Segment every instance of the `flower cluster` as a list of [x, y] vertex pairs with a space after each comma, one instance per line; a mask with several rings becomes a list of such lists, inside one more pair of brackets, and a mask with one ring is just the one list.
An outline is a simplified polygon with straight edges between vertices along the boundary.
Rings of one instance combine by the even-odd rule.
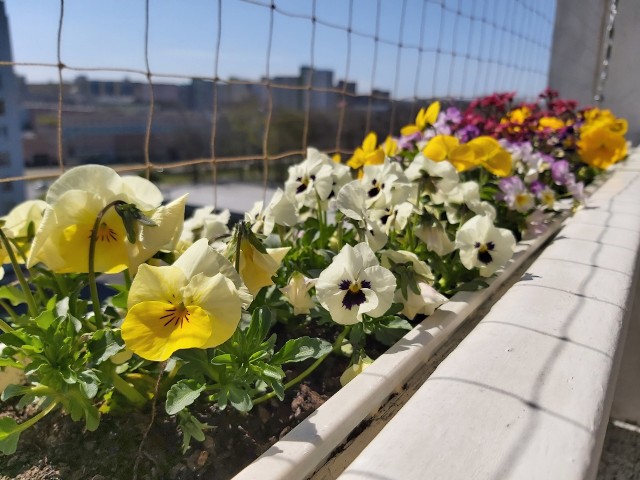
[[[497, 94], [473, 101], [464, 111], [435, 102], [419, 111], [414, 121], [380, 144], [376, 133], [370, 132], [345, 163], [310, 147], [302, 161], [289, 167], [286, 183], [265, 203], [260, 201], [236, 225], [229, 225], [230, 213], [205, 206], [184, 221], [185, 196], [166, 205], [158, 188], [142, 177], [122, 177], [108, 167], [89, 165], [70, 169], [51, 185], [44, 201], [28, 201], [9, 212], [0, 225], [0, 260], [15, 271], [0, 289], [0, 304], [7, 316], [0, 323], [0, 364], [25, 370], [25, 385], [8, 387], [2, 398], [21, 396], [24, 404], [36, 400], [48, 412], [59, 406], [93, 430], [101, 414], [124, 404], [135, 408], [164, 395], [166, 413], [177, 416], [187, 446], [198, 422], [187, 408], [197, 401], [245, 411], [275, 396], [282, 399], [285, 391], [321, 365], [329, 354], [344, 356], [343, 385], [367, 367], [380, 344], [390, 345], [460, 290], [479, 288], [511, 259], [517, 239], [542, 234], [555, 211], [572, 208], [584, 200], [584, 188], [599, 172], [627, 156], [626, 122], [603, 109], [578, 110], [575, 102], [560, 100], [553, 91], [545, 91], [536, 103], [513, 105], [514, 94]], [[0, 424], [0, 450], [9, 454], [30, 422]], [[316, 360], [288, 383], [283, 364]], [[289, 336], [278, 341], [273, 331], [286, 331]]]

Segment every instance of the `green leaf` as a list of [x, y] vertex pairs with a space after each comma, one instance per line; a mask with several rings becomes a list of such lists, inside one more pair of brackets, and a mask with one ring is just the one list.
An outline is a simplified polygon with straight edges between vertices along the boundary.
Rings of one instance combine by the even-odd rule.
[[11, 367], [20, 368], [20, 369], [24, 367], [22, 364], [18, 362], [14, 359], [10, 357], [6, 357], [4, 358], [0, 358], [0, 367]]
[[39, 328], [45, 331], [52, 325], [56, 318], [52, 310], [45, 310], [34, 319]]
[[96, 364], [99, 364], [107, 360], [117, 353], [124, 349], [123, 343], [120, 337], [112, 329], [106, 329], [95, 332], [88, 343], [88, 348]]
[[5, 387], [0, 398], [2, 401], [6, 401], [11, 398], [24, 395], [32, 389], [29, 387], [18, 385], [10, 384]]
[[282, 379], [285, 375], [283, 370], [279, 367], [270, 365], [264, 362], [254, 362], [252, 371], [253, 369], [257, 373], [260, 378], [268, 377], [274, 379]]
[[234, 361], [236, 357], [234, 355], [228, 354], [223, 354], [213, 357], [210, 361], [210, 363], [214, 365], [225, 365], [232, 364]]
[[206, 385], [198, 383], [190, 379], [185, 379], [177, 382], [171, 387], [167, 394], [165, 406], [167, 414], [174, 415], [181, 411], [186, 407], [190, 405], [200, 396], [201, 392], [205, 389]]
[[115, 307], [123, 309], [127, 309], [128, 296], [128, 292], [126, 291], [122, 291], [111, 297], [111, 299], [112, 303]]
[[179, 429], [182, 431], [183, 437], [182, 453], [185, 453], [189, 447], [191, 439], [192, 438], [198, 441], [204, 441], [205, 435], [203, 430], [210, 427], [206, 424], [202, 423], [195, 418], [192, 414], [187, 411], [182, 411], [178, 413], [178, 419]]
[[87, 397], [91, 399], [95, 397], [98, 391], [100, 381], [97, 376], [95, 372], [91, 370], [85, 370], [78, 375], [77, 378], [81, 390]]
[[56, 316], [58, 317], [62, 317], [66, 316], [69, 312], [69, 297], [65, 297], [59, 301], [55, 304], [55, 308]]
[[0, 451], [5, 455], [9, 455], [15, 453], [20, 435], [21, 431], [20, 425], [11, 418], [7, 417], [2, 417], [0, 420]]
[[243, 412], [247, 412], [251, 409], [253, 405], [250, 396], [248, 392], [242, 388], [238, 387], [234, 385], [230, 385], [227, 387], [228, 393], [228, 400], [231, 405], [239, 411]]
[[379, 322], [377, 321], [371, 326], [372, 332], [378, 341], [386, 345], [392, 345], [405, 335], [407, 331], [411, 330], [414, 327], [405, 319], [393, 316], [395, 317], [383, 317]]
[[253, 312], [250, 324], [245, 334], [247, 348], [251, 349], [252, 352], [256, 350], [265, 339], [271, 327], [271, 312], [266, 307], [259, 307]]
[[0, 288], [0, 299], [4, 299], [8, 300], [14, 306], [27, 303], [23, 291], [19, 288], [9, 285], [5, 285]]
[[0, 335], [0, 343], [4, 343], [6, 345], [38, 353], [42, 353], [44, 346], [41, 340], [36, 336], [28, 334], [22, 330], [13, 330], [13, 331]]
[[276, 395], [281, 401], [284, 400], [285, 391], [284, 386], [282, 379], [278, 379], [265, 376], [260, 378], [273, 390]]
[[275, 353], [270, 362], [271, 364], [278, 365], [286, 363], [300, 362], [312, 358], [318, 358], [330, 352], [333, 346], [327, 341], [317, 338], [305, 337], [288, 340], [279, 351]]

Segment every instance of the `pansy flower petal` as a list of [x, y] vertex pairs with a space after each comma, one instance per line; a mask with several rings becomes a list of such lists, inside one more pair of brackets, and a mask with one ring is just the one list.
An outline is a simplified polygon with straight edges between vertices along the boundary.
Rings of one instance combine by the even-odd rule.
[[141, 357], [153, 361], [165, 361], [177, 350], [192, 348], [202, 348], [211, 336], [213, 327], [209, 317], [203, 308], [196, 306], [188, 306], [180, 307], [169, 303], [157, 301], [146, 301], [136, 305], [130, 309], [122, 326], [122, 337], [128, 348]]

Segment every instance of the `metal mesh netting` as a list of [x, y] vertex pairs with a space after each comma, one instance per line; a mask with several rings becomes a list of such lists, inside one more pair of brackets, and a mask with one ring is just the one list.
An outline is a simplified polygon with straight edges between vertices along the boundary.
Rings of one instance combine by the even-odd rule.
[[[143, 60], [139, 66], [103, 66], [104, 49], [116, 48], [111, 37], [93, 45], [90, 31], [94, 22], [99, 35], [100, 18], [81, 18], [78, 1], [60, 0], [57, 19], [50, 19], [55, 32], [55, 61], [32, 61], [20, 58], [0, 63], [28, 77], [30, 70], [57, 72], [57, 99], [49, 126], [55, 129], [55, 168], [2, 178], [0, 182], [54, 178], [71, 166], [88, 160], [77, 155], [77, 142], [82, 130], [77, 124], [78, 105], [73, 105], [73, 77], [81, 74], [103, 78], [136, 77], [144, 84], [144, 102], [135, 115], [122, 116], [121, 125], [136, 122], [139, 135], [119, 135], [118, 141], [140, 152], [114, 168], [122, 172], [144, 172], [148, 178], [158, 172], [200, 165], [209, 168], [215, 203], [219, 167], [230, 163], [251, 162], [259, 168], [265, 193], [273, 165], [304, 156], [308, 146], [348, 156], [369, 131], [392, 135], [405, 124], [411, 123], [418, 109], [436, 97], [463, 105], [467, 99], [497, 91], [517, 91], [522, 99], [531, 98], [546, 86], [555, 11], [555, 0], [346, 0], [342, 1], [246, 0], [208, 0], [202, 3], [207, 15], [181, 7], [162, 2], [114, 2], [121, 8], [139, 13], [121, 27], [137, 23], [141, 45], [130, 45], [125, 48], [141, 50]], [[195, 73], [182, 65], [178, 54], [171, 65], [159, 60], [165, 52], [161, 38], [181, 45], [180, 36], [188, 36], [189, 27], [163, 31], [164, 20], [179, 11], [175, 22], [188, 21], [208, 31], [208, 44], [188, 45], [192, 52], [201, 52], [203, 61]], [[198, 124], [196, 128], [183, 134], [182, 143], [191, 147], [173, 153], [162, 138], [178, 124]], [[189, 104], [173, 111], [166, 98], [167, 85], [178, 85], [192, 97]], [[81, 28], [89, 40], [81, 47], [91, 55], [91, 64], [78, 64], [77, 45], [65, 43], [66, 34], [73, 38]], [[254, 54], [250, 58], [236, 57], [233, 33], [242, 31]], [[233, 66], [243, 62], [254, 66], [254, 79], [247, 80], [233, 74]], [[299, 74], [290, 74], [298, 66]]]

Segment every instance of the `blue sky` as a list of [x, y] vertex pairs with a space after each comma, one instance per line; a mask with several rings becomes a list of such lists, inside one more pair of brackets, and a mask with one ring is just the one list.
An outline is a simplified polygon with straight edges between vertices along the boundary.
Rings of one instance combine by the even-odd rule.
[[[546, 86], [546, 75], [524, 71], [522, 67], [542, 72], [547, 72], [556, 0], [406, 0], [404, 20], [402, 13], [404, 0], [380, 0], [380, 38], [395, 44], [379, 43], [373, 87], [394, 92], [396, 97], [471, 96], [505, 90], [519, 90], [530, 97]], [[299, 65], [314, 63], [315, 67], [335, 70], [335, 79], [346, 77], [358, 83], [358, 93], [368, 93], [372, 85], [374, 39], [351, 35], [351, 61], [347, 72], [347, 31], [350, 0], [316, 0], [317, 19], [342, 26], [344, 30], [316, 24], [313, 53], [311, 20], [283, 15], [280, 11], [311, 17], [313, 4], [312, 0], [276, 0], [270, 68], [271, 75], [296, 75]], [[65, 0], [62, 46], [62, 62], [70, 66], [144, 69], [144, 0]], [[214, 73], [218, 18], [218, 0], [150, 0], [149, 60], [151, 71], [156, 73], [211, 77]], [[259, 79], [266, 71], [270, 8], [239, 0], [222, 0], [222, 25], [219, 71], [220, 78], [234, 76], [246, 79]], [[60, 3], [55, 0], [5, 0], [10, 26], [15, 62], [56, 63], [56, 42]], [[353, 0], [353, 30], [369, 35], [376, 35], [377, 0]], [[57, 81], [57, 69], [41, 67], [17, 67], [18, 72], [34, 82]], [[118, 72], [87, 72], [90, 78], [122, 79], [125, 74]], [[426, 50], [421, 54], [414, 48], [402, 48], [397, 70], [398, 42], [400, 38], [404, 45], [421, 45]], [[155, 80], [182, 84], [182, 78]], [[127, 74], [131, 80], [145, 81], [143, 76]], [[65, 78], [73, 78], [79, 73], [66, 70]], [[267, 5], [268, 0], [254, 0]]]

